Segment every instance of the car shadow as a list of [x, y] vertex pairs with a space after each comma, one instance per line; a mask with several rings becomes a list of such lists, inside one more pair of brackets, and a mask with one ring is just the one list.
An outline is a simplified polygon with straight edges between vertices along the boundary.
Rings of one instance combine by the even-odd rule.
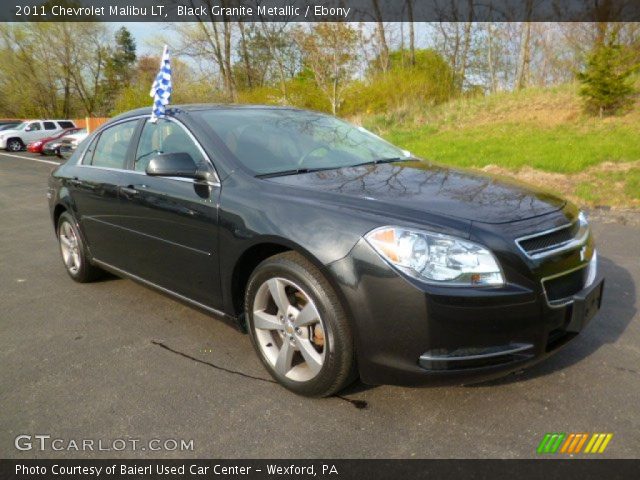
[[99, 277], [93, 281], [93, 283], [97, 283], [110, 282], [116, 280], [122, 280], [122, 278], [115, 275], [109, 272], [105, 271], [103, 271]]
[[549, 358], [521, 372], [490, 381], [467, 385], [469, 387], [509, 384], [509, 383], [525, 381], [551, 374], [569, 367], [581, 361], [595, 352], [603, 345], [615, 343], [625, 330], [637, 313], [636, 302], [636, 286], [633, 278], [627, 270], [606, 257], [599, 257], [599, 269], [605, 278], [605, 286], [601, 309], [581, 333], [566, 346]]

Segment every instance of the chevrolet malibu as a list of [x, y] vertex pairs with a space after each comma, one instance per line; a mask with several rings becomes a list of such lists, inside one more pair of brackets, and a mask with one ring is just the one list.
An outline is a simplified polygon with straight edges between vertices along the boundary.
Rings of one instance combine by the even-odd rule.
[[542, 360], [577, 335], [600, 308], [604, 281], [597, 273], [597, 255], [586, 216], [569, 202], [547, 193], [485, 175], [457, 170], [415, 158], [364, 129], [323, 114], [277, 107], [190, 105], [170, 108], [165, 117], [152, 122], [149, 109], [132, 111], [114, 119], [89, 136], [63, 165], [54, 170], [49, 180], [49, 205], [64, 265], [72, 280], [87, 283], [107, 271], [139, 282], [217, 316], [231, 320], [248, 333], [256, 353], [274, 379], [297, 394], [328, 397], [359, 377], [367, 384], [462, 384], [499, 377]]

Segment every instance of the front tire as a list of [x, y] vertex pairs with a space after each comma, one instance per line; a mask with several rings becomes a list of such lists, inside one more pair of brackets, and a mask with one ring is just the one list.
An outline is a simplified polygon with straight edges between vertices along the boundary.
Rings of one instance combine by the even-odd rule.
[[13, 138], [8, 140], [6, 145], [6, 149], [7, 151], [16, 152], [22, 151], [24, 147], [24, 145], [20, 139]]
[[345, 387], [355, 379], [354, 340], [346, 315], [334, 290], [319, 270], [302, 256], [294, 252], [287, 252], [267, 259], [256, 268], [250, 278], [245, 296], [245, 313], [253, 346], [261, 360], [273, 378], [286, 388], [298, 394], [313, 397], [324, 397], [332, 395]]
[[68, 212], [64, 212], [60, 216], [57, 227], [57, 233], [62, 259], [68, 274], [75, 282], [84, 283], [92, 281], [100, 277], [103, 272], [99, 268], [92, 265], [89, 258], [88, 251], [83, 241], [78, 228], [74, 219]]

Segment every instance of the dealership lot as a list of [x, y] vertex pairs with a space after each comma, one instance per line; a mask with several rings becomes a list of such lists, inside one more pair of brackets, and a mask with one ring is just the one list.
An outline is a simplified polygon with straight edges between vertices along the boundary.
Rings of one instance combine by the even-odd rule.
[[[0, 443], [1, 458], [14, 457], [234, 457], [306, 458], [311, 457], [385, 458], [420, 457], [536, 457], [536, 447], [546, 432], [611, 432], [614, 436], [603, 457], [637, 457], [640, 447], [640, 317], [636, 307], [640, 284], [640, 222], [631, 214], [622, 222], [610, 222], [611, 214], [599, 214], [593, 221], [602, 267], [607, 280], [603, 310], [575, 341], [549, 360], [521, 374], [480, 386], [437, 388], [368, 387], [358, 383], [343, 393], [343, 398], [312, 400], [296, 396], [272, 383], [253, 352], [248, 338], [227, 324], [127, 280], [112, 278], [82, 286], [71, 281], [62, 266], [48, 213], [45, 194], [47, 177], [58, 159], [21, 153], [0, 156], [0, 206], [4, 217], [0, 227]], [[63, 451], [40, 450], [35, 440], [31, 450], [19, 451], [13, 446], [16, 436], [44, 434], [58, 439]], [[71, 441], [81, 443], [92, 439], [94, 448], [83, 453], [68, 448]], [[96, 446], [111, 447], [116, 439], [127, 445], [123, 451], [98, 451]], [[161, 451], [149, 448], [151, 439], [159, 439]], [[193, 446], [192, 450], [179, 450], [182, 443]]]

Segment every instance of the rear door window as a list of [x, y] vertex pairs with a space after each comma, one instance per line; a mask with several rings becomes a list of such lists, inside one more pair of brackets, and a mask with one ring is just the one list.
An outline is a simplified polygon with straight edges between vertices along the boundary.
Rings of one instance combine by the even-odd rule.
[[91, 165], [108, 168], [120, 169], [124, 169], [127, 161], [127, 152], [137, 124], [137, 120], [134, 120], [116, 125], [105, 130], [101, 133], [94, 150]]
[[56, 130], [57, 128], [56, 124], [53, 122], [49, 122], [45, 121], [44, 124], [44, 129], [47, 130]]
[[76, 126], [70, 121], [59, 121], [58, 123], [60, 127], [61, 128], [65, 129], [69, 128], [73, 128]]
[[[85, 165], [90, 165], [92, 164], [93, 154], [95, 150], [95, 148], [99, 139], [99, 136], [96, 136], [91, 142], [89, 146], [86, 150], [82, 159], [82, 164]], [[65, 141], [63, 138], [62, 142], [64, 143]]]

